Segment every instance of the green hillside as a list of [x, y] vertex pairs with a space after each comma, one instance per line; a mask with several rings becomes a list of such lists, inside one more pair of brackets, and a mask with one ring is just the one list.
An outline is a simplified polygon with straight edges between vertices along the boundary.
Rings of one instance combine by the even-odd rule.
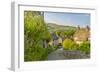
[[51, 32], [57, 31], [61, 31], [64, 30], [62, 31], [67, 30], [76, 30], [76, 27], [70, 26], [59, 25], [52, 23], [47, 23], [48, 30]]

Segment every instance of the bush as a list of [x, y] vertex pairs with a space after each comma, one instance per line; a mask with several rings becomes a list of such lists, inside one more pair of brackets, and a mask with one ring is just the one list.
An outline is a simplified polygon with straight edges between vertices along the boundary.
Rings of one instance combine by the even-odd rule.
[[54, 51], [58, 49], [60, 47], [58, 46], [48, 46], [46, 49], [48, 54], [49, 54]]
[[85, 54], [89, 54], [90, 52], [90, 42], [86, 41], [81, 44], [80, 45], [79, 50], [85, 53]]
[[64, 50], [77, 50], [78, 49], [78, 45], [73, 41], [69, 39], [65, 39], [63, 42], [63, 46]]
[[47, 54], [49, 54], [54, 51], [53, 47], [51, 46], [49, 46], [45, 49], [47, 50]]

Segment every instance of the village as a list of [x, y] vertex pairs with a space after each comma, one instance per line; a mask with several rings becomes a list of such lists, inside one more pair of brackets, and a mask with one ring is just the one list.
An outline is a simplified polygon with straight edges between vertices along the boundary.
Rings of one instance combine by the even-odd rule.
[[[83, 14], [63, 13], [44, 12], [41, 11], [25, 11], [24, 14], [24, 61], [36, 61], [51, 60], [55, 60], [72, 59], [85, 59], [90, 58], [90, 32], [89, 19], [89, 15], [87, 14]], [[73, 23], [73, 25], [69, 24], [67, 24], [67, 21], [64, 21], [69, 18], [71, 19], [70, 23]], [[78, 15], [79, 16], [82, 18], [87, 18], [83, 21], [79, 21]], [[56, 19], [58, 23], [54, 23], [53, 24], [53, 20], [55, 22]], [[60, 24], [60, 22], [64, 22], [66, 24]], [[88, 20], [87, 24], [85, 24], [87, 20]], [[76, 19], [78, 20], [75, 21], [75, 19]], [[84, 25], [84, 27], [81, 26]], [[74, 17], [74, 21], [73, 20]], [[80, 24], [78, 23], [80, 22]], [[76, 23], [78, 24], [75, 24]]]
[[[64, 36], [64, 37], [62, 37], [54, 33], [50, 34], [52, 35], [52, 40], [51, 40], [48, 43], [49, 46], [57, 46], [57, 48], [60, 48], [56, 50], [58, 52], [58, 55], [57, 54], [55, 51], [54, 54], [53, 53], [51, 53], [52, 54], [52, 56], [49, 56], [50, 58], [49, 60], [52, 59], [51, 57], [53, 56], [53, 59], [67, 59], [67, 58], [70, 59], [70, 58], [64, 56], [64, 55], [61, 55], [65, 53], [67, 53], [66, 55], [68, 55], [68, 53], [69, 51], [72, 51], [72, 53], [74, 53], [74, 55], [73, 54], [71, 54], [71, 52], [69, 53], [70, 55], [73, 55], [74, 57], [73, 58], [75, 58], [75, 55], [78, 56], [78, 57], [76, 57], [77, 58], [79, 57], [79, 58], [83, 58], [84, 57], [84, 58], [87, 58], [87, 57], [84, 57], [84, 54], [83, 54], [83, 57], [79, 57], [80, 54], [82, 54], [80, 52], [76, 51], [77, 49], [76, 50], [72, 51], [74, 49], [74, 45], [72, 46], [73, 47], [73, 49], [69, 49], [70, 47], [69, 48], [66, 47], [67, 49], [66, 49], [67, 51], [66, 52], [64, 51], [64, 48], [65, 48], [64, 46], [67, 46], [68, 44], [67, 44], [67, 40], [71, 40], [76, 43], [79, 47], [84, 41], [87, 41], [90, 42], [90, 28], [87, 26], [85, 28], [81, 28], [78, 26], [75, 32], [73, 33], [73, 35], [70, 36], [70, 37]], [[60, 56], [59, 57], [57, 57], [59, 54], [60, 53], [61, 57]], [[57, 57], [57, 58], [54, 58], [54, 57]], [[69, 44], [69, 45], [71, 45]], [[86, 48], [86, 49], [88, 49]], [[63, 53], [61, 54], [61, 53]], [[66, 32], [67, 32], [67, 31]], [[61, 34], [61, 33], [60, 34]], [[81, 48], [80, 48], [81, 49]], [[89, 57], [89, 56], [88, 56]], [[71, 59], [72, 59], [72, 58]]]
[[[48, 43], [48, 45], [52, 46], [55, 45], [61, 45], [65, 39], [72, 39], [74, 41], [78, 44], [80, 44], [84, 41], [90, 41], [90, 28], [88, 26], [84, 28], [77, 27], [77, 28], [74, 34], [68, 38], [67, 36], [63, 37], [61, 37], [54, 33], [50, 34], [52, 35], [52, 41], [51, 39]], [[67, 32], [67, 31], [66, 30], [66, 32]], [[72, 38], [70, 38], [70, 37], [71, 37]]]

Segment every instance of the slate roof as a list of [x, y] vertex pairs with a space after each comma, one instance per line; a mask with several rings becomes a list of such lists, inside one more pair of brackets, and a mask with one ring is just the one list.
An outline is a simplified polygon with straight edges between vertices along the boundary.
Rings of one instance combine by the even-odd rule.
[[57, 38], [56, 34], [52, 33], [53, 40], [58, 40], [58, 36]]

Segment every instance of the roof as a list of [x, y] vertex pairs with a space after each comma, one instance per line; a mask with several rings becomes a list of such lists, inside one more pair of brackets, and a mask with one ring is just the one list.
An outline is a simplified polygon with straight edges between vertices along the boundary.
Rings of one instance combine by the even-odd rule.
[[58, 36], [57, 38], [56, 34], [52, 33], [53, 40], [58, 40]]
[[[74, 37], [74, 40], [81, 41], [86, 41], [90, 36], [90, 31], [89, 30], [85, 28], [80, 28], [82, 29], [78, 29], [75, 33], [73, 37]], [[76, 39], [75, 40], [75, 38], [76, 38]]]

